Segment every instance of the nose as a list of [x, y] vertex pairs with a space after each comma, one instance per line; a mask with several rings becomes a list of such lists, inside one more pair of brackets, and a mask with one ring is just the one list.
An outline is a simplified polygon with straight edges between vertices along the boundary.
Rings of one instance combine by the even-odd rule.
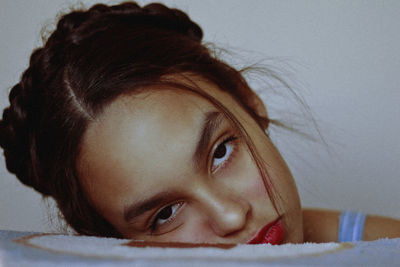
[[210, 226], [216, 235], [222, 237], [226, 237], [234, 234], [245, 228], [251, 209], [250, 204], [245, 200], [240, 197], [238, 197], [233, 193], [209, 192], [204, 195], [205, 199], [204, 203], [205, 203], [206, 216]]

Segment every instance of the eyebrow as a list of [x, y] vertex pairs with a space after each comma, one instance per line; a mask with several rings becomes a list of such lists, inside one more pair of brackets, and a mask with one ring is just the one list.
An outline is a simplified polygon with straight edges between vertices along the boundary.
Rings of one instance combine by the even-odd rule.
[[[204, 155], [215, 132], [219, 127], [223, 120], [223, 116], [221, 112], [215, 111], [211, 111], [206, 113], [202, 124], [202, 129], [199, 136], [195, 151], [193, 155], [193, 161], [195, 162], [195, 166], [200, 166], [200, 162]], [[124, 210], [123, 216], [125, 221], [128, 222], [144, 213], [157, 207], [170, 200], [175, 197], [174, 193], [168, 191], [159, 193], [147, 199], [138, 202], [132, 205], [127, 206]]]
[[211, 139], [216, 131], [220, 126], [223, 120], [223, 116], [221, 112], [215, 111], [211, 111], [213, 112], [207, 112], [203, 122], [203, 126], [196, 147], [195, 151], [193, 155], [193, 161], [195, 162], [195, 166], [200, 166], [201, 159], [203, 158], [205, 152], [206, 152]]

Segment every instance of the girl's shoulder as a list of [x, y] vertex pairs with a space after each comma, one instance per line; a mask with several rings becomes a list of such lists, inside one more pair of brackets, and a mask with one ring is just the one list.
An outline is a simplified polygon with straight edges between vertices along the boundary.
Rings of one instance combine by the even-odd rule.
[[354, 241], [360, 240], [369, 241], [384, 238], [393, 238], [400, 237], [400, 220], [381, 216], [370, 215], [366, 215], [360, 212], [340, 211], [316, 209], [303, 209], [303, 218], [304, 242], [314, 242], [319, 243], [323, 242]]

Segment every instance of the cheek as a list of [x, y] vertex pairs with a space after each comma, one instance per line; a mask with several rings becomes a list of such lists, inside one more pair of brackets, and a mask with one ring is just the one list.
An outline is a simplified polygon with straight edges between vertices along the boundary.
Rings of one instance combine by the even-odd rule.
[[181, 230], [174, 233], [167, 237], [166, 241], [171, 242], [175, 242], [198, 243], [213, 243], [217, 241], [215, 234], [211, 231], [209, 226], [201, 222], [201, 220], [196, 221], [192, 220], [188, 220], [185, 224]]
[[238, 192], [240, 196], [246, 199], [251, 202], [257, 200], [263, 201], [264, 202], [269, 199], [267, 191], [264, 184], [263, 180], [257, 167], [250, 154], [250, 153], [244, 145], [242, 145], [237, 156], [233, 162], [232, 167], [226, 175], [225, 181], [226, 181], [225, 186], [230, 187], [231, 192]]
[[247, 199], [251, 201], [252, 200], [261, 200], [266, 201], [264, 200], [268, 199], [268, 194], [264, 184], [262, 178], [257, 169], [253, 170], [251, 170], [244, 173], [243, 172], [241, 182], [238, 186], [242, 195], [242, 196], [246, 196]]

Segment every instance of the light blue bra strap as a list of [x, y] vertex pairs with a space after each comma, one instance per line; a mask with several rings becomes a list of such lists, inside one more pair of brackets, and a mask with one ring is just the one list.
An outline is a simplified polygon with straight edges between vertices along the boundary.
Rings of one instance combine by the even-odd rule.
[[362, 239], [364, 225], [366, 216], [364, 213], [358, 212], [347, 211], [343, 211], [340, 216], [339, 228], [338, 235], [338, 242], [344, 242], [361, 241]]

